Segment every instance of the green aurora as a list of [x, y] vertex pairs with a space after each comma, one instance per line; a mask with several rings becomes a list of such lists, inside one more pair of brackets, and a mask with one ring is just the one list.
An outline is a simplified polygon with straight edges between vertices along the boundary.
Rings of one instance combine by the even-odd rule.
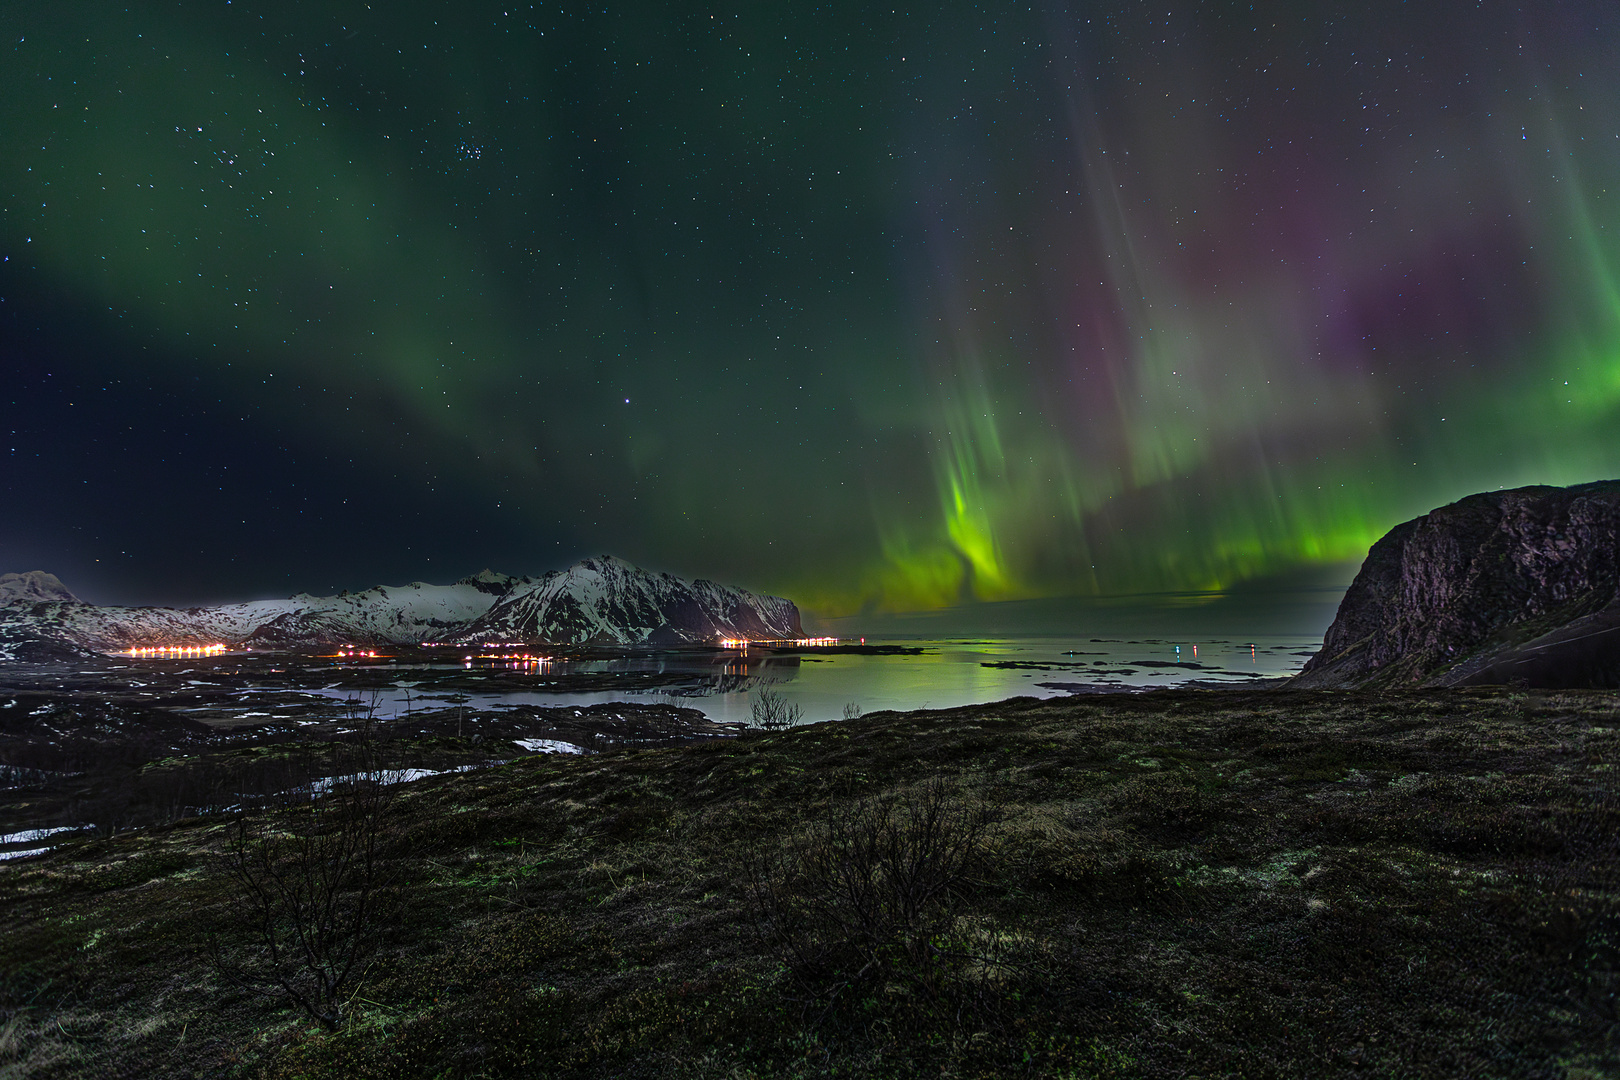
[[[306, 480], [316, 509], [294, 526], [351, 549], [408, 531], [414, 518], [349, 518], [340, 497], [366, 484], [418, 514], [481, 524], [480, 542], [441, 543], [440, 558], [530, 573], [599, 549], [648, 565], [780, 592], [825, 617], [1049, 597], [1209, 593], [1312, 566], [1353, 565], [1390, 525], [1478, 489], [1620, 476], [1620, 225], [1606, 184], [1620, 180], [1620, 33], [1609, 5], [1560, 3], [1538, 20], [1501, 4], [1173, 6], [967, 6], [877, 12], [859, 4], [765, 7], [216, 3], [138, 8], [10, 3], [0, 16], [11, 50], [0, 70], [0, 240], [8, 299], [96, 329], [104, 348], [53, 330], [42, 349], [111, 395], [136, 376], [192, 401], [250, 408], [307, 458], [348, 463]], [[127, 543], [72, 535], [79, 508], [4, 525], [0, 547], [12, 562], [52, 552], [106, 593], [152, 588], [139, 569], [93, 561], [173, 529], [132, 509], [104, 525]], [[289, 535], [254, 527], [182, 553], [193, 591], [248, 594], [317, 575]], [[66, 407], [33, 425], [27, 378], [8, 397], [13, 460], [44, 461], [82, 437]], [[400, 552], [342, 563], [357, 585], [389, 573], [445, 578]], [[131, 398], [131, 421], [120, 454], [141, 454], [143, 420]], [[255, 570], [209, 562], [223, 549], [253, 551]], [[14, 471], [9, 498], [41, 502]]]

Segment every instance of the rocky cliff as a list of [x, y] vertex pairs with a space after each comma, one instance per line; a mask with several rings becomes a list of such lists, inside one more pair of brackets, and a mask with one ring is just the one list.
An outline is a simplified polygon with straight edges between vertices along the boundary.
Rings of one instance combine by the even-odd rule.
[[1397, 526], [1374, 545], [1344, 599], [1319, 651], [1290, 685], [1300, 688], [1366, 686], [1506, 684], [1552, 687], [1618, 687], [1620, 677], [1620, 481], [1605, 481], [1566, 488], [1538, 486], [1474, 495]]

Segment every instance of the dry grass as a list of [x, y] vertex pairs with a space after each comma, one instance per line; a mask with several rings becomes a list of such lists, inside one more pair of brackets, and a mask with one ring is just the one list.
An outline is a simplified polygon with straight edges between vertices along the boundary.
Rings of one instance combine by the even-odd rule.
[[[871, 716], [754, 738], [568, 760], [542, 759], [412, 785], [395, 805], [384, 850], [402, 907], [336, 1034], [219, 983], [200, 948], [209, 932], [231, 933], [238, 911], [220, 852], [224, 823], [206, 819], [81, 845], [0, 869], [0, 1076], [952, 1076], [1111, 1077], [1231, 1076], [1600, 1077], [1620, 1070], [1620, 801], [1615, 794], [1620, 699], [1611, 694], [1471, 691], [1393, 696], [1188, 691]], [[850, 933], [838, 844], [860, 834], [859, 807], [896, 806], [895, 822], [915, 819], [915, 793], [932, 785], [990, 813], [919, 914]], [[773, 866], [774, 914], [750, 885], [749, 867]], [[807, 912], [785, 940], [769, 923]]]

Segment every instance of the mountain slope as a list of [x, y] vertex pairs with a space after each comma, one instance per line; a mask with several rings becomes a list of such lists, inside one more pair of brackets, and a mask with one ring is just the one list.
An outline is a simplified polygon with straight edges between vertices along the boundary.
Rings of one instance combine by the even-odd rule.
[[735, 638], [783, 638], [803, 635], [797, 607], [783, 598], [759, 595], [703, 580], [687, 581], [665, 573], [646, 572], [610, 555], [586, 559], [565, 570], [550, 572], [534, 582], [516, 587], [453, 639], [468, 642], [516, 640], [576, 644], [665, 644]]
[[0, 578], [0, 631], [0, 659], [43, 660], [172, 644], [222, 644], [276, 647], [336, 644], [405, 645], [434, 640], [474, 641], [511, 640], [563, 643], [658, 644], [712, 640], [723, 637], [787, 637], [801, 634], [798, 609], [790, 602], [702, 581], [690, 582], [665, 574], [644, 571], [605, 555], [535, 579], [483, 572], [446, 586], [418, 582], [323, 598], [302, 594], [286, 599], [183, 609], [155, 607], [101, 607], [76, 600], [53, 576], [39, 572]]
[[25, 573], [14, 573], [0, 574], [0, 605], [24, 601], [58, 601], [77, 602], [77, 598], [54, 575], [41, 571], [32, 571]]

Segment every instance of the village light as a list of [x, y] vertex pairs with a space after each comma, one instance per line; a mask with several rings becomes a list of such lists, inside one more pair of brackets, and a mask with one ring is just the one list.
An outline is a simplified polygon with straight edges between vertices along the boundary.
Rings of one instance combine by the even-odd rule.
[[127, 655], [139, 658], [188, 658], [220, 655], [229, 650], [225, 644], [213, 644], [208, 646], [194, 645], [176, 645], [142, 646], [133, 647], [128, 650]]

